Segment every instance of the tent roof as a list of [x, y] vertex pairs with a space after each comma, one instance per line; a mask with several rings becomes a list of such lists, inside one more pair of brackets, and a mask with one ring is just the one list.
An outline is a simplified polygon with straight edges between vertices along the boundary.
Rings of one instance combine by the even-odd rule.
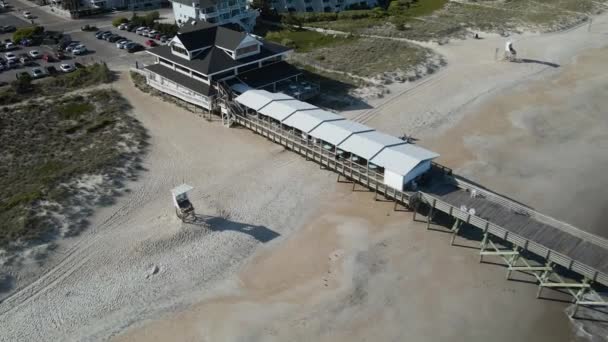
[[281, 93], [272, 93], [265, 90], [249, 90], [238, 96], [235, 100], [245, 106], [254, 110], [259, 111], [260, 109], [273, 101], [286, 100], [292, 100], [293, 98], [285, 94]]
[[390, 135], [376, 131], [372, 131], [368, 132], [358, 133], [352, 135], [338, 145], [338, 148], [354, 154], [365, 159], [369, 160], [375, 156], [379, 152], [386, 147], [395, 145], [406, 144], [402, 140]]
[[345, 120], [343, 117], [338, 115], [331, 112], [320, 109], [313, 109], [311, 110], [297, 111], [283, 122], [284, 124], [297, 129], [303, 132], [307, 133], [314, 129], [324, 122], [340, 120]]
[[433, 152], [412, 144], [404, 144], [400, 145], [387, 147], [370, 160], [371, 162], [393, 172], [402, 176], [406, 175], [419, 164], [424, 161], [433, 159], [439, 157], [439, 154]]
[[373, 131], [374, 129], [359, 123], [349, 120], [341, 120], [339, 121], [332, 121], [323, 123], [309, 132], [311, 136], [325, 141], [334, 145], [338, 145], [354, 133]]
[[294, 113], [301, 110], [317, 109], [318, 107], [308, 103], [296, 100], [291, 97], [291, 100], [279, 101], [272, 102], [262, 108], [259, 112], [264, 115], [271, 117], [281, 122]]

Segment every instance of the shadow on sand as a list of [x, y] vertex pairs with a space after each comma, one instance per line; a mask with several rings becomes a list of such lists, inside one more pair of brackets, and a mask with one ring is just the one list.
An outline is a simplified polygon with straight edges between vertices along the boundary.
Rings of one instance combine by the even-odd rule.
[[192, 220], [186, 221], [186, 223], [208, 228], [212, 231], [220, 232], [227, 231], [234, 231], [250, 235], [251, 236], [260, 242], [265, 243], [270, 241], [280, 236], [280, 234], [266, 227], [253, 225], [232, 221], [226, 218], [214, 216], [196, 215]]
[[541, 61], [533, 59], [527, 59], [523, 58], [525, 59], [520, 59], [519, 62], [524, 63], [531, 63], [540, 64], [556, 68], [560, 67], [560, 65], [555, 63], [543, 61]]

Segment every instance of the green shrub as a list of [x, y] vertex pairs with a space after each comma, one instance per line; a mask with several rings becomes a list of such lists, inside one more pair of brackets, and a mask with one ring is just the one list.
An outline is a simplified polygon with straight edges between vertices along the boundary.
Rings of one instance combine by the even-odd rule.
[[118, 27], [120, 25], [124, 23], [128, 23], [130, 21], [127, 18], [123, 17], [118, 17], [112, 20], [112, 24], [114, 27]]
[[15, 43], [19, 43], [23, 38], [32, 39], [34, 36], [42, 34], [44, 32], [44, 28], [40, 26], [31, 26], [29, 27], [25, 27], [17, 29], [13, 34], [13, 40]]
[[281, 44], [290, 48], [294, 48], [295, 49], [297, 47], [295, 42], [291, 39], [287, 38], [285, 38], [281, 40]]
[[70, 120], [75, 120], [79, 118], [83, 114], [90, 112], [94, 110], [94, 106], [87, 102], [73, 102], [75, 103], [70, 103], [63, 105], [59, 108], [60, 115], [63, 119]]

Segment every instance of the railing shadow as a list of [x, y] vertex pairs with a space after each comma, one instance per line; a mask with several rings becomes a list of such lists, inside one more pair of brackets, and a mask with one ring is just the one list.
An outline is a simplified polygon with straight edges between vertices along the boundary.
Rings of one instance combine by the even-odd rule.
[[523, 58], [525, 59], [520, 59], [520, 62], [523, 63], [531, 63], [540, 64], [556, 68], [560, 67], [560, 65], [559, 64], [550, 62], [537, 60], [533, 59], [527, 59]]
[[208, 228], [212, 231], [220, 232], [227, 231], [234, 231], [250, 235], [257, 240], [263, 243], [268, 242], [280, 236], [280, 234], [264, 226], [254, 225], [233, 221], [223, 217], [202, 215], [196, 215], [193, 219], [187, 221], [186, 223]]

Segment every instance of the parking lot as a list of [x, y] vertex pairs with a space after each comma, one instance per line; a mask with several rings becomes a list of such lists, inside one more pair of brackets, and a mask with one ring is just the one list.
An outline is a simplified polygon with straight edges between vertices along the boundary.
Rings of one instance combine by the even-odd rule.
[[[35, 20], [37, 25], [43, 25], [47, 30], [62, 31], [69, 35], [73, 41], [76, 41], [86, 46], [88, 52], [79, 56], [71, 56], [69, 53], [65, 53], [66, 58], [60, 61], [48, 63], [41, 59], [35, 59], [31, 65], [0, 72], [0, 82], [13, 82], [16, 78], [16, 74], [24, 71], [28, 72], [35, 67], [46, 67], [52, 65], [59, 70], [59, 64], [65, 63], [72, 64], [76, 63], [87, 64], [98, 62], [105, 62], [112, 70], [127, 70], [134, 66], [137, 61], [140, 65], [153, 63], [153, 57], [143, 51], [129, 53], [125, 50], [116, 48], [116, 44], [95, 38], [95, 32], [79, 31], [80, 26], [87, 24], [96, 26], [103, 31], [109, 30], [147, 48], [144, 43], [151, 38], [140, 36], [133, 32], [128, 32], [111, 26], [112, 18], [118, 16], [130, 16], [131, 12], [114, 14], [103, 17], [74, 20], [63, 19], [44, 12], [40, 9], [27, 9], [36, 14], [40, 14]], [[12, 25], [18, 27], [29, 26], [27, 20], [19, 17], [21, 12], [15, 10], [0, 14], [0, 22], [4, 25]], [[41, 46], [20, 47], [12, 52], [18, 55], [37, 49], [41, 55], [53, 52], [56, 46], [40, 45]], [[13, 3], [15, 8], [25, 8], [23, 0], [8, 0]], [[0, 34], [1, 41], [12, 38], [12, 33]], [[4, 52], [0, 52], [0, 56], [4, 57]], [[45, 25], [48, 21], [49, 26]]]

